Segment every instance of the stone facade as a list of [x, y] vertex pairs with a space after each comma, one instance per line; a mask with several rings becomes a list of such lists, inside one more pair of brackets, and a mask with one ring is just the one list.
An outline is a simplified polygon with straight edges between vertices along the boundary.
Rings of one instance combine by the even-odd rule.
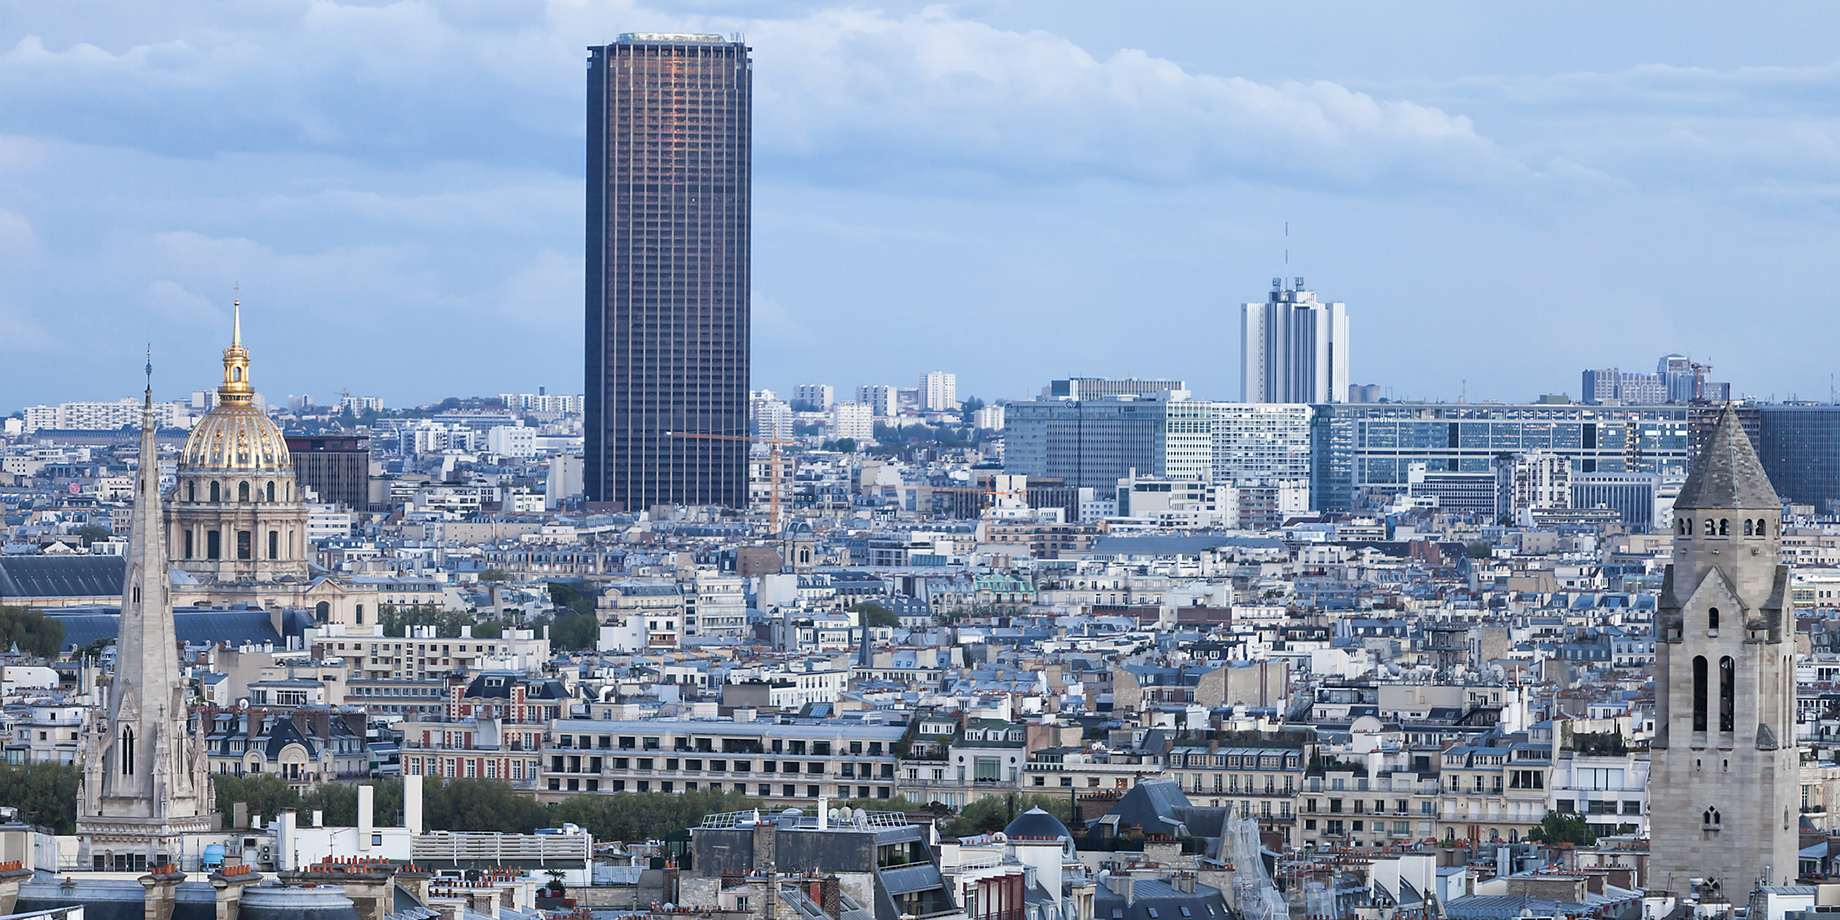
[[1667, 570], [1661, 593], [1656, 654], [1657, 734], [1652, 746], [1650, 887], [1685, 895], [1692, 877], [1719, 881], [1726, 892], [1745, 892], [1757, 884], [1791, 884], [1797, 875], [1798, 759], [1794, 731], [1794, 630], [1786, 567], [1779, 564], [1781, 504], [1734, 412], [1727, 407], [1675, 503], [1674, 563]]

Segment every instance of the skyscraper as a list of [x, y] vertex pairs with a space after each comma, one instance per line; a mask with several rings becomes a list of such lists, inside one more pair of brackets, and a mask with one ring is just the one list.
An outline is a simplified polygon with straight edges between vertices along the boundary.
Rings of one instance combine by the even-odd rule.
[[1348, 392], [1349, 329], [1345, 303], [1321, 303], [1314, 292], [1304, 289], [1304, 278], [1297, 277], [1293, 289], [1285, 289], [1282, 278], [1275, 278], [1267, 302], [1242, 304], [1242, 402], [1321, 404], [1346, 401]]
[[589, 48], [588, 89], [585, 400], [585, 491], [589, 500], [622, 502], [630, 510], [671, 503], [745, 505], [747, 442], [685, 435], [744, 437], [748, 432], [751, 155], [751, 61], [747, 46], [714, 35], [627, 33], [611, 44]]

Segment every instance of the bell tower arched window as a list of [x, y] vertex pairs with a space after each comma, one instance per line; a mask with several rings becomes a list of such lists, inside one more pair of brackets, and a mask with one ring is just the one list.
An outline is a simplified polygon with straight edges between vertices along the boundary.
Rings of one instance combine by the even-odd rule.
[[1708, 695], [1707, 679], [1708, 663], [1704, 656], [1696, 656], [1692, 662], [1692, 731], [1703, 732], [1707, 730], [1707, 717]]
[[1729, 523], [1728, 519], [1720, 519], [1718, 532], [1720, 536], [1729, 536]]
[[123, 725], [122, 729], [119, 760], [121, 764], [121, 773], [125, 776], [131, 776], [135, 773], [134, 752], [134, 735], [132, 727]]
[[1709, 807], [1704, 811], [1702, 816], [1703, 822], [1703, 829], [1718, 830], [1721, 826], [1721, 817], [1720, 813], [1716, 807]]
[[1709, 631], [1715, 631], [1719, 629], [1720, 621], [1720, 614], [1719, 609], [1715, 607], [1710, 607], [1707, 613], [1707, 627]]
[[1735, 662], [1733, 658], [1726, 656], [1720, 659], [1719, 668], [1720, 687], [1719, 692], [1719, 723], [1721, 732], [1735, 732]]
[[1753, 522], [1750, 518], [1743, 521], [1743, 536], [1748, 537], [1753, 536]]

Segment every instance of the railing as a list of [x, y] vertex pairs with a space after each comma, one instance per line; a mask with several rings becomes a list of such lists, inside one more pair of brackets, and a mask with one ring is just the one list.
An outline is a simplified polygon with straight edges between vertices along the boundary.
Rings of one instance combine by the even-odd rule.
[[463, 861], [496, 863], [509, 860], [530, 861], [587, 861], [591, 856], [591, 838], [585, 834], [540, 834], [530, 835], [437, 831], [415, 838], [411, 843], [411, 856], [414, 861]]

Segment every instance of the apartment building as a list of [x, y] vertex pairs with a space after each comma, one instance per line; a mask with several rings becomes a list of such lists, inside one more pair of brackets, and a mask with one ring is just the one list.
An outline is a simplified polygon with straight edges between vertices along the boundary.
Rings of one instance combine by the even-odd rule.
[[544, 746], [537, 794], [543, 801], [557, 801], [575, 792], [680, 792], [711, 788], [742, 792], [777, 806], [810, 804], [819, 797], [892, 799], [896, 785], [897, 745], [906, 730], [901, 726], [827, 724], [776, 724], [748, 721], [559, 719], [550, 725], [550, 739]]
[[1548, 790], [1551, 786], [1552, 752], [1548, 745], [1528, 743], [1523, 734], [1506, 738], [1499, 736], [1473, 744], [1451, 747], [1442, 754], [1440, 777], [1443, 789], [1438, 826], [1443, 839], [1465, 839], [1475, 842], [1517, 842], [1542, 820], [1549, 806]]
[[457, 682], [449, 686], [445, 705], [435, 712], [420, 714], [401, 723], [403, 735], [401, 758], [405, 776], [503, 779], [522, 789], [535, 789], [544, 737], [550, 724], [565, 713], [572, 697], [558, 680], [526, 677], [510, 671], [488, 671], [461, 685]]
[[532, 630], [506, 630], [501, 638], [472, 638], [470, 627], [463, 627], [460, 637], [438, 637], [433, 627], [410, 627], [408, 636], [387, 636], [380, 625], [360, 626], [332, 623], [305, 630], [305, 641], [316, 659], [344, 658], [351, 682], [438, 678], [448, 673], [502, 669], [525, 671], [537, 669], [549, 660], [549, 640], [535, 638]]

